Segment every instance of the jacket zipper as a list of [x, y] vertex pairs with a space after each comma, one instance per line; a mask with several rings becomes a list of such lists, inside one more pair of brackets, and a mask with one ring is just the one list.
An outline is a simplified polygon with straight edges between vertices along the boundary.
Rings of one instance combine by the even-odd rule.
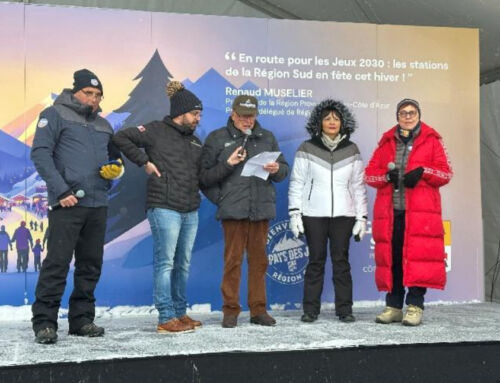
[[310, 191], [308, 197], [308, 201], [310, 201], [313, 188], [314, 180], [314, 179], [311, 180], [311, 184]]
[[330, 152], [331, 162], [331, 217], [335, 216], [334, 215], [334, 204], [333, 185], [333, 151]]
[[[404, 169], [402, 169], [402, 168], [405, 163], [405, 158], [407, 150], [407, 144], [404, 144], [404, 149], [401, 161], [401, 164], [399, 172], [398, 186], [400, 201], [400, 207], [403, 207], [404, 195], [404, 185], [402, 181], [404, 173]], [[406, 205], [405, 208], [406, 210]]]

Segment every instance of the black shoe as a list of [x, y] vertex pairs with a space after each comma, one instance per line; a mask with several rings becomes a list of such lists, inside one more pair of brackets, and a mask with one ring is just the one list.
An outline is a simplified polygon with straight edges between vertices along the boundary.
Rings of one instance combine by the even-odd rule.
[[311, 323], [317, 320], [318, 316], [318, 315], [310, 313], [304, 313], [301, 317], [301, 321], [308, 323]]
[[76, 330], [70, 330], [69, 333], [71, 335], [83, 336], [88, 337], [99, 337], [103, 336], [105, 331], [103, 327], [98, 326], [93, 323], [89, 323], [84, 325], [80, 328]]
[[53, 344], [57, 342], [57, 337], [58, 339], [57, 333], [55, 329], [51, 327], [47, 327], [36, 332], [35, 338], [35, 342], [41, 344]]
[[265, 326], [275, 326], [277, 321], [266, 312], [265, 313], [254, 316], [250, 318], [250, 323]]
[[237, 326], [237, 315], [224, 314], [222, 325], [223, 328], [233, 328]]
[[355, 317], [351, 314], [345, 314], [343, 315], [339, 315], [339, 320], [342, 322], [346, 323], [350, 323], [355, 322]]

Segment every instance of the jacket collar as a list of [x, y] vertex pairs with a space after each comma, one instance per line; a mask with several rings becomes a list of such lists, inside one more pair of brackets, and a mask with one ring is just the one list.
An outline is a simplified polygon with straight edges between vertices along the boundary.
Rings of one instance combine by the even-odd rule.
[[173, 128], [181, 134], [186, 136], [193, 135], [194, 131], [190, 128], [188, 126], [180, 125], [174, 122], [170, 116], [165, 116], [163, 120], [167, 125]]
[[[310, 142], [314, 145], [328, 151], [330, 151], [330, 149], [323, 143], [321, 138], [319, 135], [315, 135], [315, 136], [311, 138]], [[348, 145], [350, 142], [349, 138], [345, 134], [341, 139], [334, 151], [338, 150]]]
[[91, 107], [87, 105], [82, 104], [74, 95], [71, 89], [64, 89], [54, 102], [54, 105], [62, 105], [72, 110], [78, 114], [85, 117], [88, 120], [94, 120], [99, 112], [101, 112], [100, 106], [97, 111], [93, 112]]
[[[438, 132], [428, 125], [422, 121], [420, 121], [420, 133], [415, 137], [414, 142], [415, 143], [425, 140], [428, 136], [435, 136], [436, 138], [441, 139], [441, 137]], [[380, 141], [380, 145], [388, 141], [394, 140], [396, 139], [395, 135], [397, 134], [396, 130], [398, 129], [398, 125], [396, 125], [384, 133]]]

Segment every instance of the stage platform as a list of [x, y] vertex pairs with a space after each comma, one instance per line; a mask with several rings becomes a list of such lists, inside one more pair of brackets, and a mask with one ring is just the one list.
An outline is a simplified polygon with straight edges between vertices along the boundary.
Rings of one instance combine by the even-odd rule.
[[477, 303], [473, 304], [433, 304], [426, 307], [423, 324], [415, 329], [400, 324], [382, 325], [374, 323], [374, 317], [384, 306], [355, 307], [356, 322], [349, 324], [339, 323], [332, 310], [323, 310], [319, 320], [311, 324], [301, 323], [299, 311], [272, 311], [279, 324], [272, 328], [250, 325], [248, 313], [242, 313], [236, 329], [224, 329], [220, 327], [221, 313], [192, 313], [192, 317], [203, 320], [204, 326], [192, 333], [179, 335], [165, 335], [155, 333], [156, 317], [154, 312], [140, 316], [135, 309], [103, 310], [96, 322], [106, 328], [106, 337], [92, 339], [68, 336], [66, 319], [60, 319], [59, 340], [56, 345], [39, 345], [34, 342], [29, 320], [7, 320], [0, 314], [2, 330], [0, 334], [0, 382], [225, 382], [231, 380], [242, 382], [424, 382], [500, 382], [500, 304]]

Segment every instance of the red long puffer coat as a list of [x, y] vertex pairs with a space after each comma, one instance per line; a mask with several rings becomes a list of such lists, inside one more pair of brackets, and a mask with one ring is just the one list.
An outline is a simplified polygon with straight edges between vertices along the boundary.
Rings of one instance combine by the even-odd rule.
[[[407, 163], [405, 173], [421, 166], [424, 170], [423, 176], [414, 188], [405, 188], [406, 216], [403, 253], [403, 285], [409, 287], [414, 286], [444, 289], [446, 281], [444, 242], [444, 232], [441, 214], [441, 201], [439, 188], [449, 182], [452, 176], [452, 171], [447, 154], [440, 135], [425, 123], [421, 122], [421, 132], [415, 139]], [[377, 188], [372, 230], [375, 243], [375, 258], [376, 264], [375, 279], [379, 291], [391, 291], [393, 282], [392, 273], [393, 192], [393, 184], [385, 180], [389, 162], [394, 162], [396, 149], [395, 126], [383, 135], [365, 171], [365, 182], [371, 186]]]

